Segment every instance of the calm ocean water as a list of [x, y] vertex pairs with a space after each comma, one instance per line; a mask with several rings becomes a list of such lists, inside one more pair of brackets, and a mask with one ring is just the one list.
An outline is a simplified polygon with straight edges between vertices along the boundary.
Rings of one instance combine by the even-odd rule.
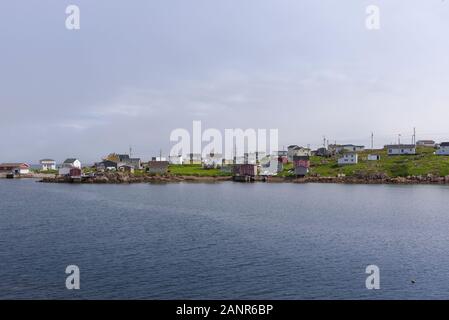
[[[449, 298], [449, 186], [388, 186], [309, 184], [252, 184], [220, 183], [216, 184], [102, 185], [41, 184], [30, 180], [0, 180], [0, 298], [62, 298], [113, 299], [118, 298], [187, 299], [310, 299]], [[81, 273], [81, 289], [68, 291], [65, 287], [65, 267], [71, 264], [79, 266]], [[365, 285], [365, 267], [373, 263], [380, 268], [380, 290], [366, 290]]]

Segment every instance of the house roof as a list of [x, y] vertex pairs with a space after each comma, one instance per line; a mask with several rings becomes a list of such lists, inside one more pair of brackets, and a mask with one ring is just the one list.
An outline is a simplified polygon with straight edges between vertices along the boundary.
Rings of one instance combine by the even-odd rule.
[[435, 141], [431, 140], [421, 140], [417, 141], [417, 144], [435, 144]]
[[442, 147], [448, 147], [449, 146], [449, 142], [443, 142], [439, 145]]
[[117, 167], [119, 168], [130, 168], [134, 169], [134, 166], [125, 164], [122, 164]]
[[112, 166], [117, 166], [117, 163], [113, 161], [109, 160], [104, 160], [95, 164], [97, 165]]
[[399, 144], [395, 145], [387, 145], [386, 148], [389, 149], [406, 149], [415, 148], [417, 147], [413, 144]]
[[364, 148], [364, 146], [362, 145], [346, 144], [342, 145], [339, 146], [341, 147], [359, 147]]
[[69, 158], [67, 159], [62, 163], [67, 164], [73, 163], [79, 159], [73, 158]]
[[117, 157], [119, 158], [119, 162], [129, 162], [127, 161], [134, 162], [141, 161], [141, 159], [139, 158], [131, 158], [129, 155], [125, 154], [118, 154]]
[[310, 157], [308, 156], [293, 156], [293, 161], [309, 160], [310, 160]]
[[15, 168], [22, 167], [27, 167], [28, 169], [29, 165], [25, 163], [2, 163], [1, 162], [0, 167], [11, 167]]
[[291, 150], [310, 150], [312, 149], [300, 146], [294, 145], [296, 146], [289, 146], [288, 149]]
[[129, 159], [130, 157], [129, 155], [125, 154], [117, 154], [117, 156], [120, 160], [121, 161], [126, 160], [124, 159]]
[[39, 161], [42, 163], [43, 162], [57, 162], [55, 160], [51, 159], [43, 159]]

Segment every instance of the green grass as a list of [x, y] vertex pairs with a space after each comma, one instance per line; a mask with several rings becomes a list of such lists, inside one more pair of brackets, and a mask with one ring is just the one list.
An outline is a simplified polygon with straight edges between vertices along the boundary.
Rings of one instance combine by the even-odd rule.
[[[359, 163], [355, 165], [338, 166], [337, 162], [338, 156], [334, 156], [330, 158], [317, 157], [315, 156], [311, 157], [311, 163], [310, 174], [316, 174], [322, 176], [334, 177], [340, 174], [348, 176], [378, 174], [384, 174], [390, 177], [422, 176], [430, 174], [437, 176], [449, 176], [449, 156], [439, 156], [432, 154], [436, 151], [432, 148], [420, 147], [417, 151], [417, 155], [388, 156], [386, 150], [363, 151], [359, 153]], [[195, 165], [188, 164], [184, 165], [169, 165], [168, 173], [173, 175], [196, 176], [229, 176], [232, 174], [223, 172], [219, 169], [205, 169], [200, 165]], [[293, 169], [293, 165], [290, 163], [285, 165], [283, 171], [278, 176], [283, 177], [294, 176]], [[368, 154], [378, 154], [382, 158], [378, 161], [367, 161]], [[135, 170], [134, 176], [141, 176], [146, 174], [144, 170]], [[95, 171], [84, 168], [84, 172]]]
[[58, 170], [46, 170], [32, 169], [31, 172], [41, 174], [54, 174], [58, 173]]
[[[445, 176], [449, 175], [449, 157], [434, 155], [435, 149], [431, 148], [419, 147], [416, 155], [388, 156], [386, 149], [373, 151], [367, 150], [359, 153], [359, 164], [353, 165], [339, 166], [337, 162], [338, 156], [327, 158], [312, 156], [311, 163], [310, 174], [317, 174], [321, 176], [328, 176], [333, 177], [342, 174], [349, 176], [361, 175], [382, 174], [392, 177], [401, 177], [425, 175], [430, 174], [438, 176]], [[170, 174], [179, 175], [208, 176], [226, 176], [231, 174], [224, 173], [217, 169], [204, 169], [199, 165], [169, 165]], [[290, 163], [285, 165], [282, 172], [277, 176], [284, 177], [293, 176], [293, 165]], [[378, 154], [382, 158], [378, 161], [367, 161], [368, 154]]]
[[143, 169], [137, 169], [135, 170], [134, 171], [134, 176], [140, 177], [141, 176], [145, 176], [147, 174], [145, 170]]
[[95, 173], [96, 171], [97, 170], [93, 167], [83, 167], [82, 170], [83, 173], [86, 174]]
[[292, 163], [288, 163], [283, 165], [283, 171], [278, 174], [279, 177], [283, 177], [294, 176], [293, 172], [290, 172], [290, 170], [293, 170], [293, 165]]
[[221, 171], [220, 169], [203, 169], [201, 165], [194, 165], [188, 164], [186, 165], [170, 165], [169, 168], [169, 173], [173, 175], [197, 176], [228, 176], [231, 174], [222, 172]]
[[[359, 174], [385, 174], [391, 177], [400, 177], [424, 175], [430, 174], [440, 176], [444, 176], [449, 175], [449, 157], [434, 155], [435, 149], [422, 147], [417, 149], [417, 155], [388, 156], [386, 150], [366, 151], [359, 153], [359, 163], [355, 165], [339, 166], [337, 163], [337, 156], [331, 158], [311, 157], [311, 174], [318, 174], [321, 176], [336, 176], [339, 174], [344, 174], [347, 176], [353, 176]], [[369, 153], [378, 154], [382, 157], [379, 161], [367, 161], [367, 157]]]

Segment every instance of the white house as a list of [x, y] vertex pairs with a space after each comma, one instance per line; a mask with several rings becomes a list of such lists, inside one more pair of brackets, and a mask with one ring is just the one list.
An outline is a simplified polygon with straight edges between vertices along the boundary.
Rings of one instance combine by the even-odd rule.
[[70, 170], [74, 168], [81, 169], [81, 163], [78, 159], [74, 158], [68, 158], [70, 159], [66, 159], [61, 166], [58, 171], [59, 175], [68, 175], [70, 174]]
[[182, 165], [183, 163], [183, 156], [181, 155], [172, 155], [174, 156], [169, 156], [169, 163], [175, 165]]
[[355, 152], [345, 152], [338, 160], [338, 164], [341, 165], [350, 165], [357, 164], [358, 162], [358, 154]]
[[431, 140], [420, 140], [416, 142], [417, 147], [418, 146], [429, 147], [435, 147], [435, 141]]
[[293, 161], [293, 157], [298, 156], [311, 156], [312, 152], [311, 149], [302, 147], [295, 145], [291, 145], [287, 147], [289, 148], [288, 149], [287, 153], [288, 157], [288, 161], [292, 162]]
[[78, 159], [74, 158], [71, 158], [67, 159], [63, 162], [62, 167], [66, 167], [77, 168], [81, 169], [81, 163]]
[[152, 157], [151, 161], [166, 161], [168, 160], [164, 157], [159, 156], [155, 157]]
[[342, 152], [346, 151], [351, 152], [357, 152], [362, 151], [366, 148], [365, 147], [361, 145], [346, 144], [344, 145], [339, 146], [340, 148], [337, 147], [337, 152]]
[[42, 159], [41, 161], [40, 159], [41, 169], [42, 171], [55, 170], [56, 170], [56, 161], [52, 159]]
[[367, 158], [368, 161], [376, 161], [380, 160], [380, 155], [374, 154], [369, 154]]
[[214, 153], [204, 155], [202, 161], [203, 167], [210, 168], [215, 168], [222, 165], [223, 161], [223, 159], [222, 154]]
[[415, 155], [416, 153], [416, 146], [412, 144], [408, 145], [403, 144], [399, 144], [397, 145], [387, 145], [386, 148], [388, 152], [388, 155]]
[[274, 176], [281, 172], [283, 168], [283, 164], [279, 161], [279, 157], [277, 156], [266, 156], [260, 160], [260, 168], [259, 175], [266, 176]]
[[436, 151], [436, 155], [449, 155], [449, 142], [444, 142], [440, 144], [438, 150]]
[[0, 172], [4, 172], [16, 174], [28, 174], [30, 171], [30, 165], [29, 165], [25, 163], [4, 163], [0, 164]]

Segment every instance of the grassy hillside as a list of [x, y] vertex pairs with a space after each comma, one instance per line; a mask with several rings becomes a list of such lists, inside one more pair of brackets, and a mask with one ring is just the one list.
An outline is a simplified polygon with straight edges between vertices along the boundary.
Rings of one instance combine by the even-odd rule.
[[[418, 148], [416, 155], [388, 156], [386, 150], [366, 151], [359, 153], [359, 163], [356, 165], [338, 166], [337, 161], [337, 157], [327, 159], [318, 157], [311, 157], [311, 174], [318, 174], [322, 176], [335, 176], [339, 174], [344, 174], [347, 176], [352, 176], [358, 174], [373, 174], [380, 173], [385, 174], [391, 177], [400, 177], [424, 175], [431, 174], [439, 176], [445, 176], [449, 175], [449, 156], [440, 156], [434, 155], [435, 150], [432, 148]], [[369, 153], [378, 154], [382, 157], [380, 161], [367, 161], [367, 157]]]
[[[388, 156], [386, 150], [365, 151], [359, 153], [359, 163], [356, 165], [338, 166], [337, 161], [337, 156], [329, 158], [315, 157], [311, 157], [311, 166], [310, 173], [322, 176], [335, 176], [342, 174], [349, 176], [353, 176], [359, 174], [385, 174], [391, 177], [400, 177], [415, 176], [431, 174], [437, 176], [445, 176], [449, 175], [449, 156], [440, 156], [434, 155], [435, 149], [431, 148], [422, 147], [417, 149], [417, 155]], [[179, 175], [210, 176], [223, 176], [230, 175], [220, 171], [219, 169], [204, 169], [199, 165], [170, 165], [170, 174]], [[293, 175], [292, 171], [293, 167], [291, 163], [284, 166], [284, 170], [279, 175], [284, 177]], [[368, 161], [367, 157], [369, 153], [378, 154], [382, 157], [379, 161]]]
[[195, 165], [187, 164], [185, 165], [171, 165], [169, 166], [169, 170], [170, 174], [176, 175], [193, 176], [228, 176], [231, 175], [220, 171], [220, 169], [203, 169], [201, 165]]
[[[359, 163], [355, 165], [338, 166], [337, 161], [337, 156], [329, 158], [315, 157], [311, 157], [311, 165], [310, 174], [316, 174], [322, 176], [334, 177], [340, 174], [348, 176], [378, 174], [384, 174], [390, 177], [424, 176], [430, 174], [437, 176], [449, 176], [449, 156], [438, 156], [434, 155], [435, 149], [422, 147], [417, 149], [417, 155], [403, 156], [388, 156], [386, 150], [365, 151], [359, 153]], [[169, 173], [173, 175], [194, 176], [228, 176], [232, 174], [228, 173], [224, 173], [218, 169], [203, 169], [201, 165], [169, 165]], [[290, 163], [284, 166], [284, 170], [278, 175], [282, 177], [293, 176], [293, 165]], [[380, 161], [368, 161], [367, 157], [369, 153], [381, 155]], [[145, 175], [144, 170], [136, 170], [135, 176]]]

